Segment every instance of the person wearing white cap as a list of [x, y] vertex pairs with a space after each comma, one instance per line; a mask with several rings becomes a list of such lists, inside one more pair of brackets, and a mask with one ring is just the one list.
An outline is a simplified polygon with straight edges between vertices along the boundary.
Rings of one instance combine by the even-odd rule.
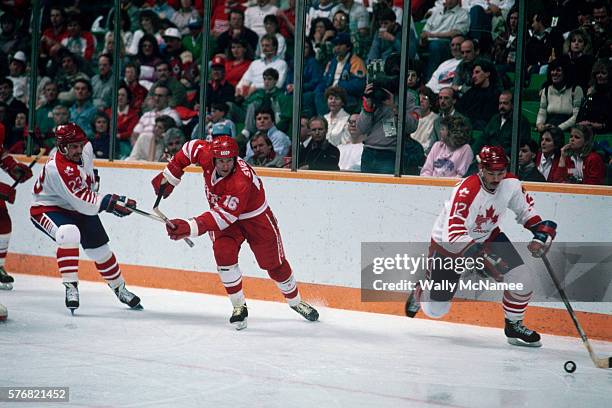
[[28, 88], [29, 90], [28, 78], [25, 74], [27, 63], [27, 59], [25, 53], [22, 51], [18, 51], [10, 58], [9, 69], [9, 74], [8, 78], [13, 82], [13, 97], [22, 102], [27, 103], [28, 99]]

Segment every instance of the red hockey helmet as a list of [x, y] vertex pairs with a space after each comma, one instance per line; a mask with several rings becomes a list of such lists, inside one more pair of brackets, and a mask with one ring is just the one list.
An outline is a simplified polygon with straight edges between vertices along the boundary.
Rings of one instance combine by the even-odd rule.
[[226, 158], [233, 158], [238, 157], [239, 153], [239, 148], [237, 143], [232, 137], [228, 136], [220, 136], [215, 138], [212, 142], [212, 147], [213, 157], [217, 159]]
[[79, 126], [72, 122], [64, 125], [60, 125], [56, 127], [55, 133], [56, 139], [56, 143], [59, 149], [63, 151], [68, 144], [73, 143], [84, 143], [88, 141], [85, 133]]
[[503, 148], [499, 146], [483, 146], [483, 147], [477, 156], [477, 160], [480, 165], [484, 168], [491, 171], [497, 171], [506, 170], [509, 162], [507, 157]]

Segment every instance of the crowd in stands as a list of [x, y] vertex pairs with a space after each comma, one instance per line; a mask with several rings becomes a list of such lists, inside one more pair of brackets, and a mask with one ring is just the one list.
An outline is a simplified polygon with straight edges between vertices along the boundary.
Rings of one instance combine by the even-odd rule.
[[[113, 61], [114, 11], [110, 2], [52, 1], [44, 2], [35, 101], [30, 101], [30, 46], [32, 39], [29, 2], [7, 2], [0, 7], [0, 125], [8, 152], [23, 153], [28, 133], [33, 133], [36, 147], [53, 148], [53, 128], [70, 120], [81, 126], [93, 144], [96, 157], [108, 159], [113, 115], [118, 115], [114, 158], [166, 162], [185, 140], [228, 135], [238, 140], [242, 157], [254, 166], [283, 167], [290, 166], [294, 83], [294, 37], [297, 30], [295, 0], [212, 0], [211, 27], [203, 27], [203, 0], [121, 0], [120, 61]], [[401, 173], [439, 177], [463, 177], [476, 170], [474, 156], [483, 145], [500, 145], [511, 155], [519, 15], [515, 0], [412, 0], [408, 43], [402, 43], [403, 0], [307, 0], [300, 120], [298, 162], [299, 169], [394, 173], [398, 138], [400, 54], [408, 53], [407, 87]], [[608, 74], [612, 60], [612, 22], [609, 0], [538, 0], [528, 4], [523, 110], [519, 121], [519, 176], [525, 180], [593, 184], [609, 184], [612, 164], [612, 94]], [[200, 107], [200, 83], [203, 34], [210, 38], [206, 106]], [[116, 113], [112, 111], [113, 72], [121, 67]], [[28, 106], [35, 105], [35, 132], [28, 132]], [[200, 110], [205, 114], [203, 129], [198, 127]]]

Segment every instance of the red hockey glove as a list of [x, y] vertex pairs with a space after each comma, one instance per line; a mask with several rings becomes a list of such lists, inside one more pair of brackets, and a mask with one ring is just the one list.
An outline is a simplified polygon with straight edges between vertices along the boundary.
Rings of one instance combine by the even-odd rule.
[[7, 165], [7, 170], [9, 175], [16, 181], [22, 183], [32, 177], [32, 170], [26, 165], [13, 160], [13, 162]]
[[180, 240], [187, 237], [190, 237], [192, 233], [191, 226], [187, 220], [183, 219], [173, 219], [166, 223], [166, 229], [170, 239], [175, 240]]
[[113, 214], [119, 217], [124, 217], [129, 215], [133, 212], [129, 208], [136, 208], [136, 201], [132, 199], [129, 199], [124, 196], [119, 196], [116, 194], [108, 194], [103, 198], [100, 209]]
[[531, 230], [534, 235], [531, 242], [528, 244], [528, 248], [533, 257], [541, 257], [547, 253], [556, 235], [556, 230], [557, 224], [554, 222], [549, 220], [545, 220], [533, 226]]
[[11, 204], [13, 204], [14, 203], [16, 194], [16, 190], [7, 184], [3, 183], [0, 183], [0, 200], [3, 200]]
[[161, 190], [163, 198], [167, 198], [172, 192], [174, 188], [174, 186], [168, 182], [162, 171], [151, 182], [153, 186], [156, 195], [159, 195]]

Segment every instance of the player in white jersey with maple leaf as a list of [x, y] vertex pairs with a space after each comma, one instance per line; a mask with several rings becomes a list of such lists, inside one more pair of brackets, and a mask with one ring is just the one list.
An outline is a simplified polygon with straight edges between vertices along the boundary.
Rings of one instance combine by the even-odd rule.
[[[460, 257], [482, 260], [484, 274], [498, 281], [521, 283], [523, 288], [519, 290], [503, 290], [503, 308], [505, 316], [505, 334], [510, 344], [535, 347], [541, 346], [539, 333], [522, 325], [524, 314], [532, 295], [532, 270], [528, 268], [508, 238], [500, 229], [501, 216], [508, 208], [515, 213], [517, 222], [533, 233], [533, 238], [528, 247], [534, 257], [540, 257], [546, 253], [556, 234], [556, 224], [552, 221], [543, 221], [534, 208], [534, 200], [522, 187], [521, 182], [512, 174], [507, 172], [508, 160], [502, 147], [484, 146], [478, 155], [479, 172], [464, 179], [454, 188], [450, 200], [446, 202], [433, 227], [429, 257], [455, 260]], [[421, 308], [428, 317], [439, 318], [449, 312], [457, 286], [453, 285], [454, 289], [425, 288], [418, 285], [416, 290], [412, 292], [406, 304], [406, 314], [413, 318]], [[443, 268], [453, 263], [441, 262], [432, 264], [425, 277], [435, 283], [458, 282], [462, 275], [451, 267]]]

